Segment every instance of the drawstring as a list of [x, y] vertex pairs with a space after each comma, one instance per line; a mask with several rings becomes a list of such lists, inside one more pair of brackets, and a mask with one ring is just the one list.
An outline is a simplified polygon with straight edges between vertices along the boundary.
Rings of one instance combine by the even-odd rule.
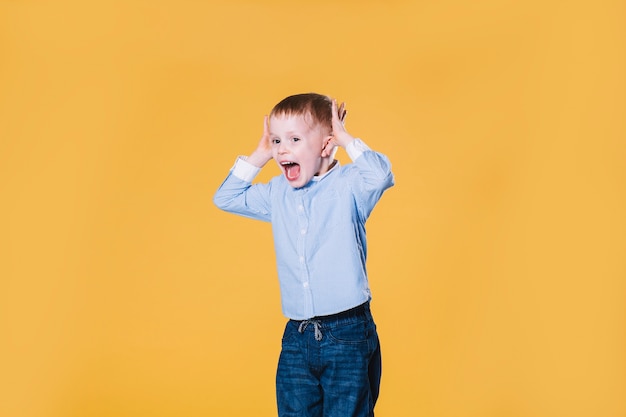
[[320, 341], [321, 341], [323, 336], [321, 330], [321, 325], [322, 325], [321, 321], [312, 319], [308, 319], [310, 320], [305, 320], [300, 323], [298, 330], [299, 333], [303, 333], [306, 329], [309, 324], [313, 324], [315, 333], [315, 340]]

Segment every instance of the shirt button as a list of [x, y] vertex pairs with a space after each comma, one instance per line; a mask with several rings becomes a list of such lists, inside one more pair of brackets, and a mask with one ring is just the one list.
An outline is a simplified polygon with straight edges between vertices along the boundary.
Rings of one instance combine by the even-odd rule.
[[308, 288], [309, 287], [309, 283], [308, 282], [304, 282], [303, 285], [304, 288]]
[[306, 234], [306, 228], [305, 230], [304, 228], [300, 230], [300, 232], [302, 235]]
[[301, 257], [300, 255], [299, 260], [301, 263], [304, 263], [305, 259], [302, 255]]
[[303, 211], [304, 210], [304, 206], [303, 205], [299, 205], [298, 208], [299, 211]]

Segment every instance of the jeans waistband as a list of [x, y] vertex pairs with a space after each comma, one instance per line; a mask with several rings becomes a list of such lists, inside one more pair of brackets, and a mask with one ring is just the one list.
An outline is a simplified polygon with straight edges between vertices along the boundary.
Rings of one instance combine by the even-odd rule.
[[307, 320], [292, 320], [298, 322], [309, 321], [314, 320], [322, 322], [326, 322], [335, 321], [347, 318], [354, 317], [362, 316], [370, 311], [370, 302], [368, 301], [353, 308], [334, 314], [329, 315], [317, 316]]
[[310, 319], [304, 320], [290, 320], [298, 325], [298, 332], [302, 334], [311, 324], [313, 326], [316, 341], [321, 341], [323, 337], [322, 329], [326, 326], [332, 327], [339, 324], [340, 322], [355, 318], [364, 317], [371, 319], [371, 315], [369, 307], [369, 301], [358, 306], [342, 312], [330, 315], [320, 316], [316, 316]]

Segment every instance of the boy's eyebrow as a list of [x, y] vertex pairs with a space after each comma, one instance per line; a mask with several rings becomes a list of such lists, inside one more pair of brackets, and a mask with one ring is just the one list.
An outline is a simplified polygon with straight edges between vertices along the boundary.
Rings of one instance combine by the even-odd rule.
[[[294, 131], [286, 131], [288, 132], [283, 132], [287, 135], [293, 135], [302, 136], [302, 134], [298, 132]], [[276, 133], [274, 133], [270, 128], [269, 134], [272, 135], [276, 135]]]

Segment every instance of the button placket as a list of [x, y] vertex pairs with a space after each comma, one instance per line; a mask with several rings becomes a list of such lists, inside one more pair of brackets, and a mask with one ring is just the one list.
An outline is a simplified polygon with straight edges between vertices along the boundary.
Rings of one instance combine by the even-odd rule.
[[296, 207], [296, 212], [298, 229], [297, 244], [297, 249], [300, 265], [300, 281], [302, 285], [305, 306], [305, 310], [308, 314], [312, 313], [312, 295], [310, 289], [309, 275], [308, 266], [306, 262], [306, 241], [308, 226], [308, 219], [306, 215], [305, 202], [306, 191], [301, 189], [297, 196]]

